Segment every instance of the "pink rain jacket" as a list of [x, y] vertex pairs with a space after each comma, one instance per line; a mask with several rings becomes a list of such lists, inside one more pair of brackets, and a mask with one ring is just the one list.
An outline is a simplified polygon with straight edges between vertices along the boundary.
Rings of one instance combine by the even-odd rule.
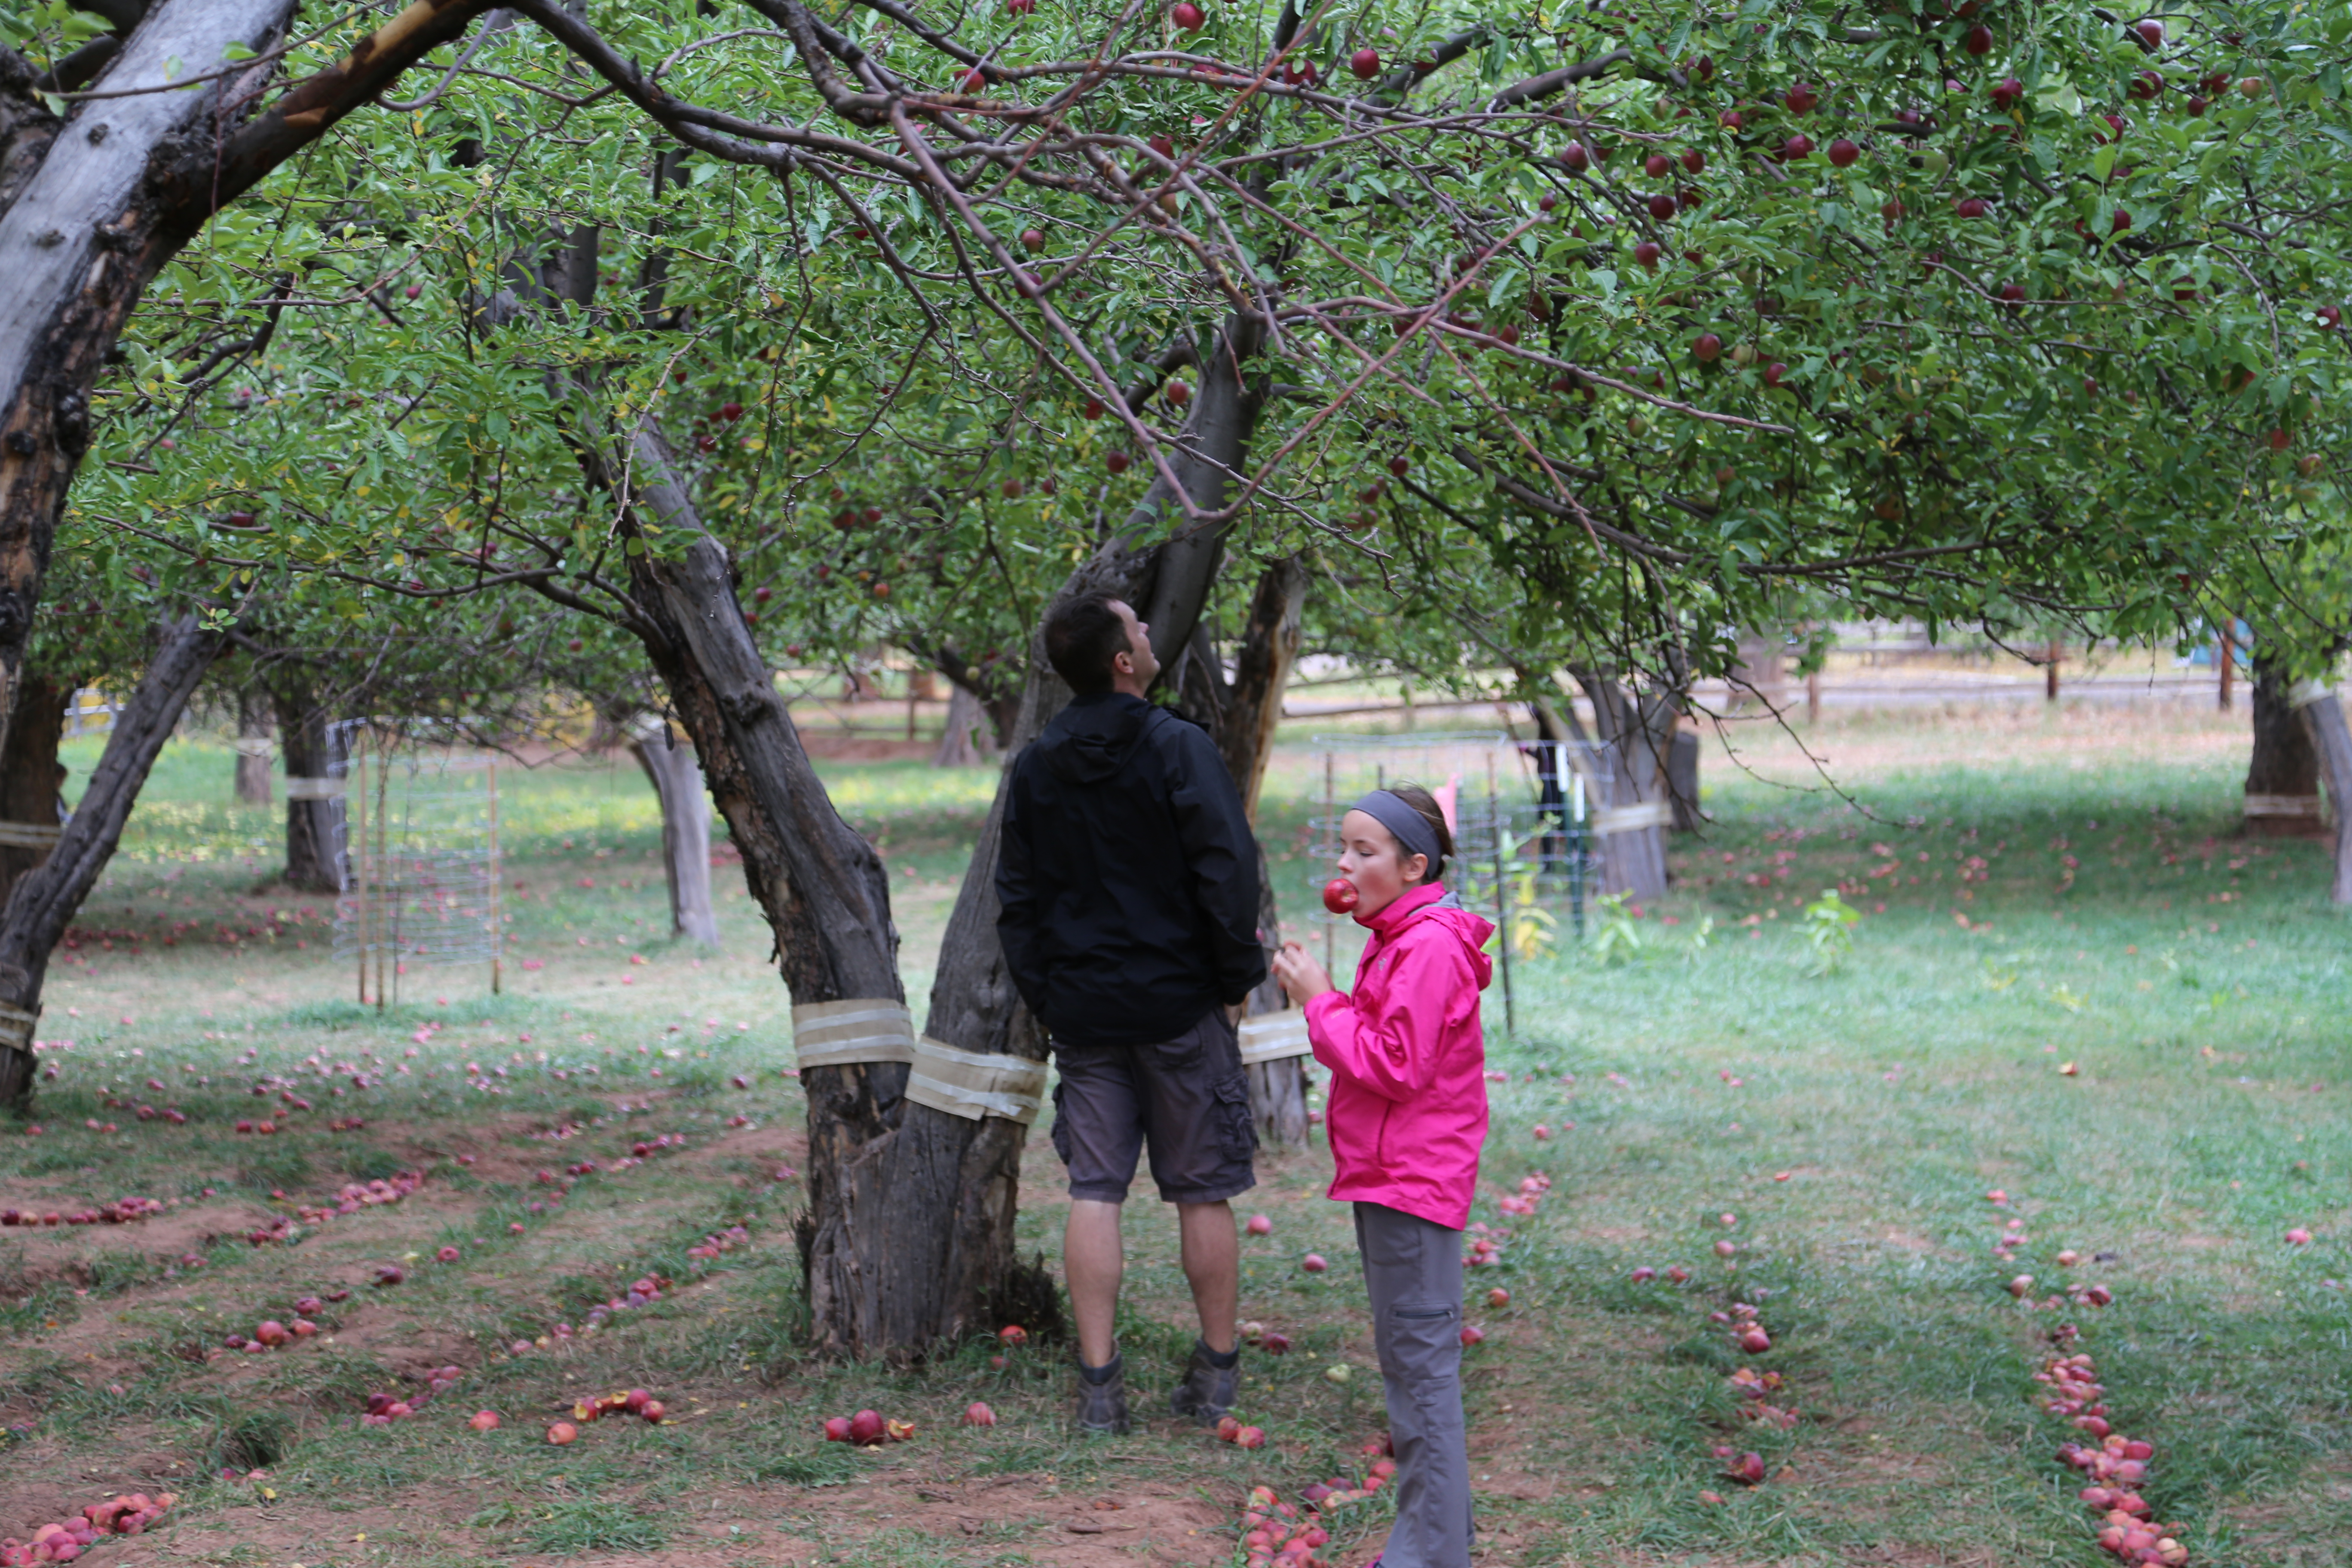
[[1441, 884], [1412, 889], [1360, 923], [1372, 932], [1358, 965], [1354, 993], [1326, 993], [1306, 1007], [1314, 1056], [1333, 1072], [1327, 1126], [1336, 1170], [1328, 1196], [1336, 1201], [1370, 1201], [1459, 1230], [1466, 1225], [1488, 1121], [1479, 993], [1490, 983], [1493, 963], [1481, 949], [1495, 929], [1491, 923], [1452, 902]]

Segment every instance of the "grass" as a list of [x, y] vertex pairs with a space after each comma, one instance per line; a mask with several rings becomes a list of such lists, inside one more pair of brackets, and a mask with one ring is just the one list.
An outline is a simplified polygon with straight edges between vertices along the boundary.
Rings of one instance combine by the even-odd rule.
[[[1502, 1246], [1473, 1276], [1473, 1317], [1489, 1336], [1465, 1358], [1485, 1563], [2088, 1563], [2103, 1561], [2032, 1378], [2062, 1321], [2096, 1358], [2117, 1427], [2158, 1445], [2148, 1499], [2204, 1563], [2308, 1565], [2350, 1562], [2352, 1390], [2343, 1015], [2345, 939], [2315, 846], [2231, 837], [2243, 735], [2220, 719], [2069, 710], [1839, 721], [1811, 737], [1855, 801], [1815, 790], [1790, 738], [1741, 732], [1709, 752], [1706, 834], [1676, 842], [1676, 889], [1628, 921], [1633, 956], [1604, 963], [1570, 942], [1513, 965], [1517, 1032], [1489, 994], [1493, 1126], [1475, 1221]], [[1383, 1421], [1346, 1214], [1323, 1200], [1320, 1149], [1266, 1156], [1249, 1204], [1276, 1223], [1244, 1246], [1244, 1313], [1293, 1339], [1288, 1356], [1245, 1358], [1244, 1408], [1275, 1439], [1254, 1456], [1154, 1419], [1125, 1441], [1078, 1444], [1065, 1428], [1066, 1351], [966, 1344], [913, 1372], [813, 1361], [795, 1341], [801, 1107], [765, 933], [732, 873], [721, 876], [718, 950], [668, 941], [650, 793], [632, 764], [501, 774], [515, 897], [507, 995], [470, 970], [412, 973], [394, 1010], [358, 1007], [331, 951], [331, 909], [268, 890], [268, 816], [227, 805], [227, 750], [176, 742], [80, 929], [90, 935], [52, 973], [38, 1137], [0, 1121], [0, 1193], [7, 1205], [56, 1210], [138, 1192], [174, 1202], [138, 1226], [0, 1233], [0, 1534], [114, 1490], [181, 1491], [170, 1548], [188, 1562], [463, 1565], [615, 1553], [633, 1563], [1226, 1562], [1241, 1491], [1330, 1476]], [[827, 764], [828, 784], [890, 862], [917, 1005], [992, 776], [896, 764]], [[1124, 1342], [1139, 1410], [1157, 1407], [1190, 1342], [1171, 1224], [1142, 1197], [1131, 1205]], [[1315, 757], [1286, 753], [1263, 822], [1286, 911], [1309, 909]], [[425, 1173], [418, 1193], [257, 1247], [244, 1235], [299, 1201], [404, 1169]], [[575, 1398], [632, 1385], [655, 1390], [676, 1424], [598, 1422], [561, 1449], [541, 1434]], [[1821, 975], [1791, 928], [1825, 887], [1864, 912], [1845, 963]], [[1040, 1136], [1025, 1158], [1020, 1247], [1057, 1257], [1060, 1174]], [[225, 1337], [335, 1287], [317, 1339], [263, 1357], [222, 1350]], [[918, 1439], [869, 1456], [816, 1440], [817, 1418], [870, 1406], [916, 1421]], [[1790, 1430], [1749, 1422], [1727, 1375], [1743, 1363], [1781, 1374]], [[2033, 1310], [2002, 1288], [2014, 1274], [2114, 1290], [2106, 1309]], [[391, 1428], [356, 1425], [370, 1391], [417, 1392], [445, 1364], [459, 1384]], [[231, 1131], [282, 1079], [319, 1108], [268, 1140]], [[677, 1287], [585, 1336], [588, 1309], [649, 1270]], [[1381, 1500], [1343, 1520], [1326, 1558], [1361, 1563], [1386, 1528]], [[1775, 1347], [1745, 1357], [1708, 1314], [1758, 1303]], [[1771, 1479], [1751, 1489], [1723, 1479], [1716, 1447], [1759, 1452]], [[754, 1240], [700, 1269], [685, 1248], [732, 1223]], [[1532, 1215], [1496, 1206], [1532, 1175], [1552, 1184]], [[688, 1142], [617, 1169], [632, 1144], [666, 1132]], [[593, 1159], [560, 1202], [539, 1174]], [[955, 1424], [973, 1398], [997, 1409], [994, 1429]], [[185, 1127], [134, 1119], [146, 1102], [185, 1110]], [[1642, 1267], [1691, 1270], [1687, 1285], [1633, 1279]]]

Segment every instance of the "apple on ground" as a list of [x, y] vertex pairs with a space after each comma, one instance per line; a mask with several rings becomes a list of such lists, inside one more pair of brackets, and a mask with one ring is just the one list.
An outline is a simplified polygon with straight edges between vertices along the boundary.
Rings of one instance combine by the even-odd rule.
[[1309, 1253], [1301, 1261], [1301, 1266], [1304, 1271], [1313, 1274], [1318, 1274], [1326, 1271], [1328, 1267], [1328, 1263], [1320, 1255]]
[[575, 1441], [578, 1436], [577, 1426], [567, 1421], [559, 1421], [551, 1426], [547, 1434], [547, 1441], [553, 1446], [566, 1446]]
[[1270, 1217], [1263, 1214], [1255, 1214], [1248, 1218], [1244, 1227], [1247, 1233], [1254, 1236], [1263, 1236], [1270, 1234], [1273, 1226]]
[[500, 1417], [494, 1411], [483, 1410], [475, 1414], [467, 1422], [471, 1430], [481, 1432], [498, 1429], [501, 1424]]

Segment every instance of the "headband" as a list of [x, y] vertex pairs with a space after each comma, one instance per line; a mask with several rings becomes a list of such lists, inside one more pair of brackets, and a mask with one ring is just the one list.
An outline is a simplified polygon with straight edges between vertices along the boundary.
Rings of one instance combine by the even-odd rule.
[[1442, 866], [1444, 858], [1436, 835], [1422, 814], [1394, 793], [1378, 789], [1361, 797], [1351, 808], [1372, 816], [1389, 831], [1404, 851], [1407, 858], [1416, 854], [1426, 856], [1432, 875]]

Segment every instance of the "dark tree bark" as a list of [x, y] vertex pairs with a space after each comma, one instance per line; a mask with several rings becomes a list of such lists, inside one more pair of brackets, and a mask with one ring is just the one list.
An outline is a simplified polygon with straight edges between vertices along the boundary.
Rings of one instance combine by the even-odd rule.
[[328, 781], [337, 760], [331, 749], [331, 718], [319, 702], [310, 673], [296, 666], [282, 666], [272, 673], [270, 693], [288, 782], [283, 883], [293, 889], [320, 893], [339, 893], [342, 888], [342, 849], [345, 803]]
[[30, 841], [54, 832], [58, 825], [65, 770], [58, 756], [65, 725], [64, 710], [72, 694], [72, 686], [37, 669], [27, 669], [19, 683], [16, 707], [0, 750], [0, 834], [9, 827], [28, 828], [29, 834], [7, 834], [0, 839], [0, 900], [20, 878], [48, 858], [50, 845]]
[[2325, 830], [2320, 805], [2320, 759], [2310, 731], [2293, 701], [2292, 680], [2259, 649], [2252, 658], [2252, 742], [2249, 771], [2244, 783], [2243, 826], [2248, 836], [2274, 837], [2315, 836]]
[[268, 805], [271, 798], [271, 703], [268, 695], [248, 683], [240, 686], [236, 693], [237, 728], [234, 794], [238, 804]]
[[702, 771], [691, 746], [679, 745], [666, 723], [659, 733], [632, 737], [629, 747], [655, 788], [662, 808], [663, 854], [674, 934], [716, 946], [719, 936], [712, 903], [709, 859], [710, 801]]
[[42, 863], [17, 879], [0, 911], [0, 1025], [12, 1039], [0, 1048], [0, 1100], [21, 1104], [30, 1097], [34, 1059], [28, 1046], [52, 950], [110, 859], [142, 785], [200, 681], [226, 642], [225, 634], [207, 629], [192, 615], [173, 625], [129, 702], [117, 713], [105, 751], [56, 847]]
[[11, 713], [57, 521], [90, 437], [90, 398], [95, 383], [145, 287], [212, 216], [352, 110], [373, 98], [425, 52], [457, 37], [488, 0], [418, 0], [377, 29], [344, 61], [293, 87], [254, 119], [237, 119], [268, 79], [269, 66], [205, 82], [233, 46], [264, 51], [284, 33], [294, 0], [156, 0], [109, 58], [96, 61], [95, 89], [103, 92], [196, 79], [194, 88], [81, 100], [61, 122], [40, 103], [29, 66], [12, 51], [0, 50], [0, 271], [7, 281], [0, 321], [0, 716]]

